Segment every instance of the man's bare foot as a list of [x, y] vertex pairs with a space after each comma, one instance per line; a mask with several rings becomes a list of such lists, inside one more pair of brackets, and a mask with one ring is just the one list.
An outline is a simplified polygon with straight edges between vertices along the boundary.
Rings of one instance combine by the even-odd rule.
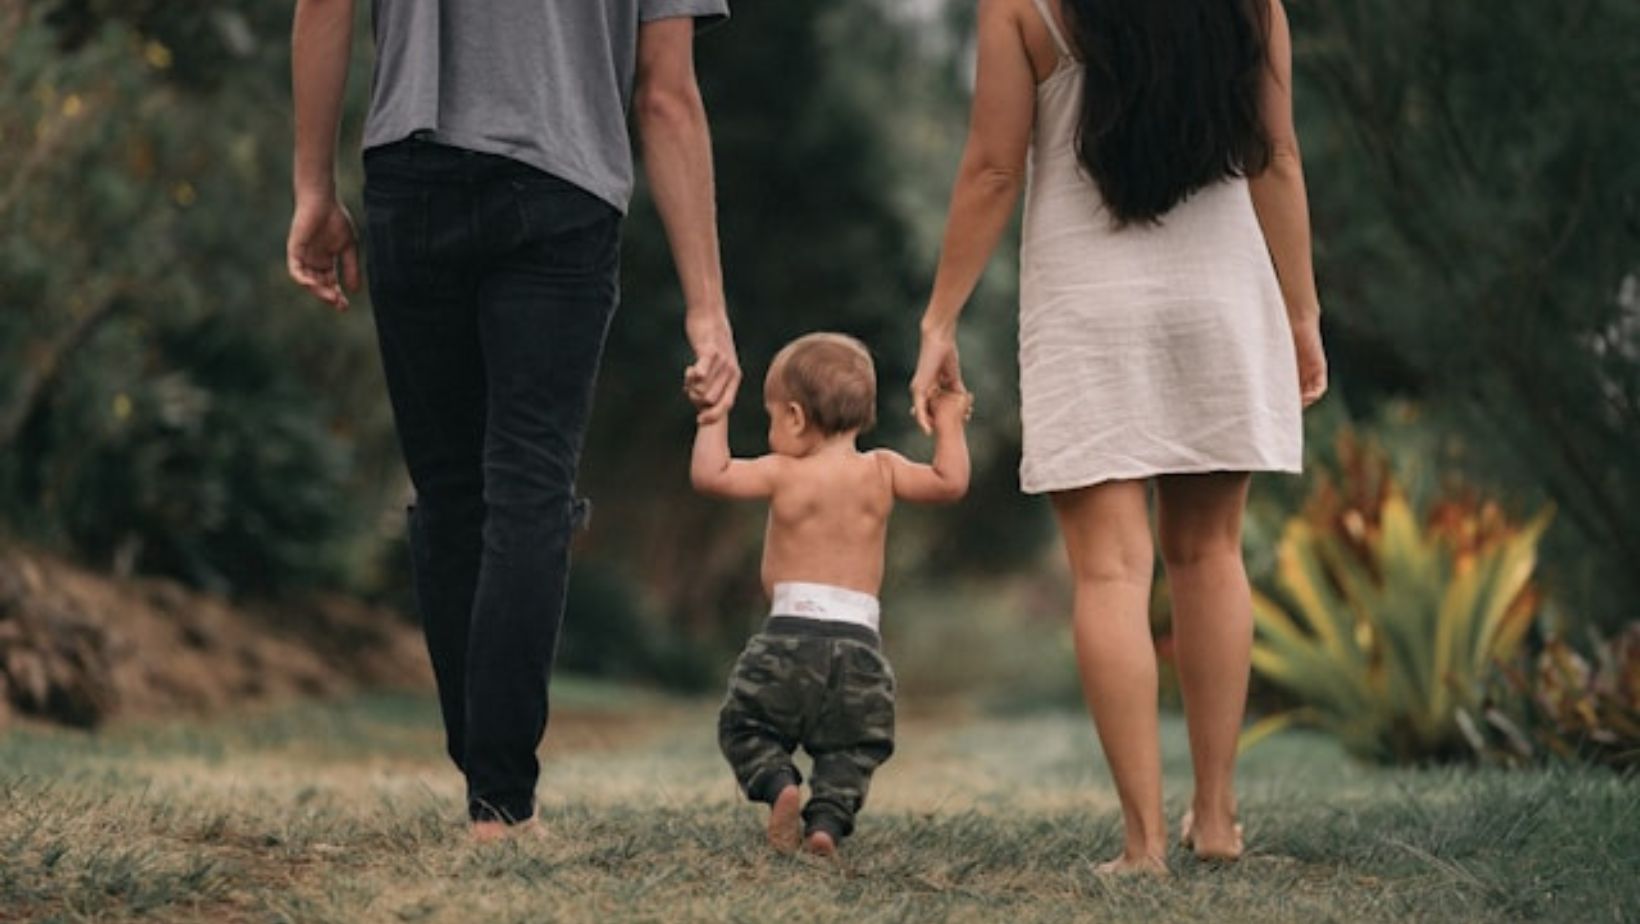
[[1244, 850], [1243, 826], [1232, 819], [1213, 827], [1201, 826], [1203, 830], [1198, 830], [1193, 811], [1188, 811], [1181, 821], [1180, 844], [1193, 852], [1198, 860], [1226, 863], [1239, 860]]
[[806, 840], [806, 848], [808, 852], [817, 856], [828, 858], [836, 855], [837, 847], [831, 834], [823, 830], [815, 830], [809, 834]]
[[1169, 872], [1165, 859], [1160, 857], [1146, 855], [1130, 856], [1125, 854], [1114, 859], [1095, 865], [1094, 872], [1102, 876], [1122, 877], [1131, 876], [1144, 876], [1167, 877]]
[[475, 844], [484, 844], [493, 843], [509, 839], [536, 840], [545, 839], [546, 829], [537, 818], [533, 817], [519, 824], [510, 824], [497, 820], [475, 821], [470, 824], [470, 841]]
[[509, 836], [508, 825], [504, 822], [498, 820], [472, 821], [469, 830], [470, 840], [476, 844], [483, 844], [497, 842], [505, 839]]
[[770, 846], [778, 852], [785, 854], [795, 853], [802, 843], [801, 794], [797, 785], [788, 785], [779, 794], [771, 807], [768, 823], [767, 835]]

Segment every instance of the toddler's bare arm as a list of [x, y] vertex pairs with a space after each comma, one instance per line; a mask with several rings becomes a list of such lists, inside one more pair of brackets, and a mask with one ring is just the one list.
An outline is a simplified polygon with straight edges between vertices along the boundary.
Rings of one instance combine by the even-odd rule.
[[896, 498], [915, 503], [954, 503], [966, 494], [970, 478], [970, 461], [964, 426], [972, 406], [972, 396], [965, 393], [947, 392], [934, 399], [934, 428], [935, 446], [932, 464], [913, 463], [897, 452], [883, 451], [889, 464]]
[[712, 422], [698, 424], [691, 462], [691, 482], [696, 491], [711, 496], [739, 499], [762, 498], [772, 496], [782, 461], [778, 455], [768, 455], [748, 460], [732, 458], [728, 443], [728, 423], [726, 415]]

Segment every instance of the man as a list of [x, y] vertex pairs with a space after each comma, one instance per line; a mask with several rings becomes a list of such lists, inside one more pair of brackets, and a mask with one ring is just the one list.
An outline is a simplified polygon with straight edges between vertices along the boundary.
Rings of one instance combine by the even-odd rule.
[[[491, 840], [533, 819], [538, 747], [546, 726], [548, 684], [563, 607], [571, 532], [585, 512], [572, 491], [600, 357], [617, 296], [619, 225], [633, 185], [627, 110], [634, 105], [651, 190], [668, 236], [687, 305], [686, 332], [696, 358], [688, 373], [691, 395], [708, 418], [726, 414], [740, 378], [721, 282], [709, 134], [692, 62], [696, 24], [727, 16], [726, 0], [494, 0], [484, 4], [428, 0], [374, 0], [377, 63], [364, 138], [371, 296], [396, 427], [417, 498], [409, 519], [415, 589], [438, 685], [450, 756], [466, 776], [473, 838]], [[298, 0], [293, 35], [295, 213], [286, 250], [294, 280], [339, 311], [360, 282], [354, 227], [335, 190], [333, 159], [351, 45], [354, 0]]]

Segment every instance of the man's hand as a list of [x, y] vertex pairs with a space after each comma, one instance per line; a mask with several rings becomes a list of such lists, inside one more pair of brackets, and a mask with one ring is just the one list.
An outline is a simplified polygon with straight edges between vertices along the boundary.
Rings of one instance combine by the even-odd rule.
[[348, 307], [347, 292], [357, 292], [360, 286], [360, 273], [355, 226], [345, 207], [334, 196], [298, 199], [287, 243], [287, 266], [290, 277], [320, 300], [341, 311]]
[[685, 371], [685, 392], [698, 411], [698, 422], [704, 424], [714, 423], [726, 416], [734, 402], [742, 376], [731, 329], [726, 314], [719, 312], [708, 314], [690, 314], [686, 320], [686, 333], [696, 359]]

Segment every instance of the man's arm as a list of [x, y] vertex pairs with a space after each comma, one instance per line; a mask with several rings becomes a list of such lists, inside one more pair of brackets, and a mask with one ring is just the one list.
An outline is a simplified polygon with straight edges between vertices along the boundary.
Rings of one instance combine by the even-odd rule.
[[732, 404], [741, 375], [726, 308], [717, 232], [711, 143], [704, 106], [695, 76], [693, 52], [694, 20], [686, 16], [646, 22], [640, 30], [635, 103], [636, 119], [652, 194], [666, 232], [686, 302], [686, 332], [696, 358], [686, 377], [690, 395], [706, 421], [724, 418]]
[[699, 424], [691, 461], [691, 482], [696, 491], [708, 495], [737, 499], [765, 498], [772, 495], [782, 460], [776, 455], [767, 455], [753, 460], [736, 460], [731, 457], [728, 442], [728, 425], [726, 416], [712, 421]]
[[347, 307], [346, 291], [357, 291], [360, 283], [357, 243], [352, 220], [338, 199], [335, 187], [335, 161], [340, 115], [350, 59], [354, 0], [297, 0], [292, 37], [292, 82], [295, 116], [294, 194], [295, 208], [287, 245], [287, 267], [291, 277], [321, 300], [340, 310]]

